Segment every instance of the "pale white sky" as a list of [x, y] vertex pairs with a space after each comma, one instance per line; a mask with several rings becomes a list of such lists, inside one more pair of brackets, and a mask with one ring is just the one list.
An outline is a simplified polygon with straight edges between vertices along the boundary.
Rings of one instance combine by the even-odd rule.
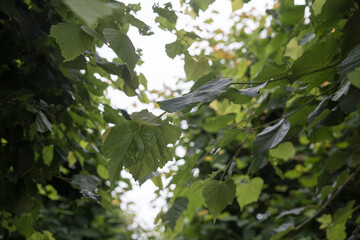
[[[136, 49], [141, 47], [143, 55], [141, 58], [144, 64], [136, 67], [136, 71], [143, 73], [148, 81], [148, 90], [163, 90], [165, 84], [173, 89], [181, 87], [183, 89], [189, 89], [192, 84], [176, 86], [177, 79], [185, 77], [182, 58], [178, 56], [174, 59], [169, 58], [166, 54], [165, 49], [165, 45], [176, 40], [175, 35], [158, 28], [154, 20], [156, 16], [152, 11], [152, 7], [155, 2], [160, 4], [168, 2], [172, 3], [174, 9], [181, 10], [180, 5], [180, 0], [173, 1], [165, 0], [148, 0], [138, 1], [124, 0], [123, 3], [136, 3], [141, 2], [142, 9], [138, 12], [137, 17], [152, 27], [154, 35], [150, 36], [141, 36], [136, 28], [131, 27], [128, 34]], [[149, 180], [140, 187], [137, 183], [133, 184], [134, 190], [124, 193], [121, 198], [123, 201], [122, 208], [124, 209], [128, 203], [133, 202], [134, 204], [129, 205], [130, 209], [136, 213], [135, 221], [140, 224], [143, 228], [151, 230], [154, 226], [154, 219], [162, 207], [166, 205], [165, 198], [168, 192], [162, 192], [163, 198], [156, 200], [155, 204], [150, 202], [156, 198], [154, 191], [158, 188]], [[200, 13], [199, 19], [195, 20], [188, 16], [179, 15], [177, 26], [178, 29], [193, 30], [191, 26], [196, 25], [204, 26], [202, 22], [210, 17], [214, 20], [212, 25], [206, 27], [213, 30], [221, 28], [224, 32], [228, 32], [232, 24], [229, 18], [232, 13], [230, 0], [219, 0], [210, 6], [208, 10]], [[122, 92], [117, 90], [109, 89], [108, 93], [113, 107], [125, 109], [131, 112], [147, 108], [155, 114], [161, 114], [162, 110], [156, 109], [140, 103], [136, 97], [128, 97]], [[265, 6], [269, 8], [272, 7], [273, 1], [267, 0], [253, 0], [248, 4], [244, 4], [243, 11], [247, 11], [255, 6], [257, 12], [261, 14], [265, 13]], [[103, 47], [100, 52], [101, 57], [106, 57], [110, 61], [116, 56], [111, 49]], [[131, 179], [131, 175], [123, 170], [122, 176]], [[212, 14], [213, 10], [219, 11], [219, 14]], [[161, 172], [167, 171], [168, 167], [165, 167]], [[194, 49], [190, 49], [192, 53], [196, 53]], [[136, 107], [132, 106], [136, 102]]]

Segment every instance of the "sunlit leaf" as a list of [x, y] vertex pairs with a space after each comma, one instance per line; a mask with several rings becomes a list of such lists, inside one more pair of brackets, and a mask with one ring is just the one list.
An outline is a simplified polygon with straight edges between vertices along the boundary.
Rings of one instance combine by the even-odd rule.
[[259, 198], [262, 188], [263, 184], [263, 180], [259, 177], [256, 177], [252, 179], [246, 182], [247, 181], [241, 182], [236, 182], [236, 197], [242, 211], [246, 205], [247, 205], [254, 202], [257, 202]]

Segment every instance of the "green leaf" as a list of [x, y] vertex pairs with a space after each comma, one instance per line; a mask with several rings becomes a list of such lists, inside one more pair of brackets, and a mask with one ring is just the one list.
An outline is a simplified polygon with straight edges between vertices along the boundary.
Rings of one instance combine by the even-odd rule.
[[226, 115], [221, 115], [219, 116], [206, 119], [204, 126], [204, 129], [209, 132], [213, 133], [217, 133], [220, 129], [227, 127], [228, 123], [234, 121], [236, 117], [236, 114], [228, 114]]
[[71, 184], [73, 185], [80, 190], [80, 193], [87, 198], [97, 200], [98, 202], [98, 196], [96, 192], [97, 189], [101, 182], [101, 180], [97, 177], [93, 175], [75, 175], [72, 177]]
[[295, 153], [295, 150], [293, 144], [290, 142], [284, 142], [280, 144], [275, 148], [271, 149], [270, 148], [269, 155], [272, 155], [270, 156], [275, 157], [286, 161], [293, 157]]
[[315, 16], [320, 14], [321, 12], [322, 7], [326, 1], [327, 0], [317, 0], [313, 3], [312, 8]]
[[161, 174], [157, 171], [155, 171], [148, 175], [139, 179], [138, 180], [138, 181], [140, 185], [140, 186], [146, 182], [146, 181], [155, 177], [161, 176], [159, 175]]
[[322, 43], [314, 44], [304, 52], [302, 56], [295, 61], [291, 69], [291, 70], [295, 76], [302, 76], [302, 75], [323, 69], [325, 70], [329, 65], [333, 63], [333, 59], [337, 54], [339, 49], [338, 48], [339, 43], [337, 39], [330, 38], [326, 41]]
[[344, 18], [346, 18], [346, 13], [351, 10], [349, 8], [354, 7], [354, 3], [352, 1], [342, 0], [326, 0], [324, 4], [322, 0], [318, 0], [315, 2], [320, 1], [318, 6], [316, 6], [316, 12], [319, 13], [319, 9], [321, 8], [320, 14], [316, 15], [314, 21], [314, 22], [316, 33], [320, 33], [320, 34], [324, 32], [329, 31], [334, 28], [339, 21]]
[[341, 151], [337, 151], [329, 156], [325, 163], [324, 168], [324, 169], [329, 171], [334, 170], [336, 170], [345, 165], [347, 160], [350, 155], [349, 153]]
[[146, 126], [133, 123], [128, 121], [120, 124], [112, 128], [105, 141], [101, 149], [106, 157], [110, 158], [109, 167], [110, 181], [112, 186], [118, 178], [123, 167], [128, 168], [133, 177], [137, 180], [146, 176], [157, 170], [159, 167], [163, 167], [166, 163], [173, 158], [173, 148], [166, 146], [169, 144], [174, 144], [180, 136], [181, 131], [176, 127], [169, 124], [164, 124], [160, 126]]
[[63, 0], [66, 5], [90, 27], [94, 25], [98, 19], [103, 18], [111, 14], [112, 14], [112, 10], [108, 4], [104, 2], [97, 0], [75, 0], [77, 1], [69, 0]]
[[341, 78], [345, 78], [347, 74], [353, 72], [355, 69], [360, 67], [360, 45], [358, 45], [355, 49], [351, 51], [343, 61], [339, 64], [338, 69], [339, 74], [343, 77]]
[[262, 188], [263, 184], [263, 180], [259, 177], [255, 177], [247, 182], [236, 182], [236, 194], [237, 200], [240, 206], [241, 210], [247, 205], [254, 202], [257, 202], [259, 198]]
[[202, 57], [198, 60], [193, 59], [193, 57], [187, 55], [186, 57], [185, 55], [185, 64], [184, 68], [186, 75], [187, 80], [191, 80], [196, 81], [201, 77], [205, 75], [210, 72], [210, 67], [208, 61], [205, 57]]
[[186, 49], [186, 48], [182, 43], [181, 41], [176, 40], [175, 42], [171, 43], [165, 45], [167, 55], [171, 58], [174, 59], [177, 55], [181, 55]]
[[276, 124], [263, 130], [262, 132], [258, 134], [253, 142], [252, 147], [252, 152], [254, 156], [259, 156], [266, 152], [267, 150], [276, 146], [283, 140], [287, 133], [290, 129], [290, 124], [287, 120], [283, 119]]
[[141, 35], [148, 36], [152, 35], [154, 33], [151, 30], [150, 26], [147, 25], [147, 24], [140, 20], [136, 18], [132, 15], [127, 13], [126, 18], [128, 22], [129, 23], [135, 27], [139, 29], [138, 30]]
[[192, 92], [177, 98], [170, 99], [158, 102], [162, 109], [168, 112], [175, 112], [184, 110], [186, 108], [193, 106], [193, 104], [204, 102], [210, 102], [214, 100], [218, 95], [226, 90], [228, 86], [232, 81], [231, 77], [226, 79], [215, 79], [206, 83], [198, 88]]
[[16, 14], [17, 13], [16, 9], [16, 5], [14, 1], [10, 0], [5, 0], [0, 2], [0, 11], [4, 13], [10, 17], [11, 18], [13, 18]]
[[187, 198], [185, 197], [180, 197], [176, 199], [172, 207], [164, 214], [163, 214], [161, 218], [163, 222], [167, 225], [173, 230], [174, 230], [176, 223], [176, 222], [178, 219], [186, 209], [187, 207], [189, 202]]
[[32, 240], [55, 240], [55, 239], [52, 234], [51, 232], [45, 230], [45, 231], [42, 232], [44, 233], [36, 232], [33, 234], [32, 234], [30, 238], [27, 239]]
[[108, 180], [109, 176], [109, 173], [106, 167], [102, 165], [98, 165], [97, 168], [97, 172], [100, 177], [105, 180]]
[[309, 134], [308, 138], [312, 143], [321, 142], [328, 140], [330, 140], [333, 138], [332, 131], [327, 127], [320, 126], [310, 131]]
[[52, 145], [48, 145], [50, 146], [44, 146], [42, 150], [42, 154], [43, 160], [46, 165], [50, 166], [53, 159], [53, 154], [54, 146]]
[[242, 8], [243, 6], [243, 1], [241, 0], [231, 0], [232, 10], [233, 12], [237, 10]]
[[81, 26], [81, 29], [86, 33], [96, 39], [104, 43], [106, 43], [106, 39], [104, 38], [103, 34], [96, 31], [86, 26]]
[[37, 114], [36, 118], [35, 125], [37, 131], [43, 133], [48, 131], [48, 130], [52, 131], [52, 125], [48, 120], [44, 113], [41, 111], [40, 110]]
[[86, 33], [81, 29], [80, 25], [76, 25], [72, 23], [59, 23], [56, 25], [51, 26], [50, 32], [50, 36], [54, 38], [61, 49], [62, 55], [66, 61], [72, 60], [84, 52], [92, 46], [93, 40], [91, 36]]
[[164, 8], [159, 7], [159, 5], [158, 4], [154, 4], [152, 8], [154, 9], [152, 10], [160, 16], [166, 19], [171, 23], [175, 24], [177, 22], [177, 18], [178, 18], [176, 14], [172, 9], [172, 4], [169, 2], [164, 5]]
[[150, 126], [159, 126], [163, 124], [163, 121], [158, 117], [154, 115], [147, 110], [141, 110], [143, 111], [131, 113], [131, 116], [130, 116], [133, 121], [143, 125]]
[[30, 237], [35, 231], [33, 227], [33, 217], [28, 213], [24, 214], [20, 217], [20, 218], [16, 220], [15, 224], [18, 232], [23, 235], [27, 238], [31, 238]]
[[183, 189], [180, 196], [182, 196], [186, 197], [189, 201], [189, 203], [185, 212], [184, 211], [184, 216], [186, 217], [190, 220], [192, 219], [196, 212], [201, 206], [205, 205], [205, 203], [204, 199], [202, 195], [203, 187], [202, 181], [195, 181], [189, 186]]
[[107, 42], [109, 42], [110, 46], [115, 52], [119, 58], [123, 60], [131, 70], [134, 69], [137, 62], [140, 58], [137, 54], [136, 55], [135, 49], [131, 41], [128, 37], [128, 36], [114, 29], [109, 28], [105, 28], [103, 31], [104, 36]]
[[356, 68], [354, 71], [348, 74], [347, 73], [347, 78], [348, 78], [351, 84], [360, 89], [360, 68]]
[[327, 228], [326, 232], [326, 236], [328, 240], [344, 240], [346, 237], [346, 221], [352, 217], [352, 212], [353, 212], [352, 208], [353, 204], [354, 206], [355, 200], [352, 201], [348, 202], [345, 208], [341, 208], [337, 210], [337, 211], [334, 215], [333, 220], [334, 220], [332, 224]]
[[191, 0], [190, 2], [190, 6], [193, 8], [196, 13], [197, 14], [198, 14], [200, 9], [203, 11], [207, 11], [206, 10], [209, 6], [211, 4], [216, 0]]
[[315, 219], [320, 223], [321, 223], [321, 227], [320, 225], [319, 229], [324, 229], [326, 228], [331, 224], [332, 220], [332, 216], [329, 214], [324, 214], [320, 217]]
[[303, 53], [303, 49], [301, 45], [298, 44], [298, 41], [296, 37], [295, 37], [291, 39], [286, 48], [285, 55], [283, 56], [288, 56], [294, 60], [298, 59], [302, 54]]
[[253, 98], [256, 97], [259, 93], [260, 89], [264, 88], [268, 83], [269, 82], [266, 82], [258, 86], [244, 89], [238, 90], [236, 90], [236, 92], [242, 95], [248, 96]]
[[217, 217], [227, 205], [232, 204], [233, 200], [235, 197], [235, 191], [236, 187], [234, 183], [231, 181], [221, 182], [214, 180], [209, 180], [211, 181], [207, 181], [204, 185], [202, 194], [213, 218], [215, 220]]

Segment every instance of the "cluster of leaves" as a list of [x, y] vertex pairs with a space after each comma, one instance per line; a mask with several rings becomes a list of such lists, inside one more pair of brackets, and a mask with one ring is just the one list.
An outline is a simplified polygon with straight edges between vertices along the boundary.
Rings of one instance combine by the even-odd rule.
[[[231, 0], [235, 18], [232, 30], [228, 35], [220, 29], [214, 32], [218, 37], [203, 39], [201, 27], [191, 32], [176, 28], [178, 16], [170, 4], [152, 6], [159, 27], [176, 35], [177, 40], [165, 46], [168, 57], [184, 56], [186, 81], [195, 81], [190, 92], [180, 97], [158, 101], [160, 108], [171, 114], [171, 118], [164, 119], [145, 110], [128, 115], [124, 110], [113, 109], [103, 94], [109, 86], [120, 89], [129, 96], [137, 96], [141, 102], [148, 102], [145, 92], [137, 89], [140, 83], [146, 88], [145, 76], [134, 71], [135, 65], [141, 63], [139, 54], [126, 34], [130, 25], [135, 26], [143, 36], [153, 34], [147, 24], [134, 17], [141, 5], [99, 0], [67, 0], [14, 2], [7, 0], [0, 4], [2, 46], [8, 46], [1, 57], [0, 86], [1, 159], [0, 180], [1, 196], [1, 236], [6, 238], [24, 236], [29, 239], [76, 238], [130, 238], [133, 233], [126, 227], [126, 215], [120, 212], [110, 193], [121, 179], [120, 171], [125, 167], [140, 184], [150, 178], [160, 189], [167, 188], [173, 192], [168, 210], [160, 212], [157, 218], [166, 228], [164, 238], [193, 239], [334, 239], [358, 238], [360, 218], [356, 211], [359, 197], [356, 175], [360, 169], [359, 133], [360, 99], [360, 32], [357, 25], [360, 20], [360, 8], [357, 0], [307, 0], [304, 5], [295, 5], [292, 1], [280, 0], [263, 16], [256, 16], [250, 12], [238, 14], [244, 2], [240, 0]], [[194, 17], [207, 9], [213, 0], [181, 1], [186, 13]], [[171, 179], [167, 186], [162, 185], [162, 176], [156, 171], [174, 158], [186, 162], [176, 171], [165, 175]], [[96, 48], [105, 44], [113, 49], [118, 58], [109, 63], [97, 55]], [[204, 40], [209, 44], [211, 51], [201, 50], [197, 56], [189, 54], [189, 48]], [[186, 151], [184, 157], [174, 156], [173, 145]], [[248, 22], [257, 22], [259, 27], [248, 32]], [[115, 125], [106, 129], [108, 122]]]
[[[130, 96], [138, 95], [141, 100], [145, 101], [140, 92], [136, 93], [139, 83], [146, 85], [146, 78], [134, 72], [135, 64], [139, 61], [139, 56], [126, 34], [130, 24], [138, 27], [140, 32], [145, 35], [151, 34], [150, 28], [132, 15], [140, 9], [140, 5], [125, 5], [116, 1], [108, 2], [95, 0], [63, 1], [58, 0], [50, 1], [37, 0], [25, 1], [3, 0], [0, 5], [0, 42], [4, 48], [0, 58], [0, 104], [1, 108], [0, 119], [0, 160], [0, 239], [130, 239], [133, 235], [140, 236], [145, 233], [141, 228], [129, 227], [133, 222], [131, 214], [120, 211], [119, 194], [112, 191], [108, 183], [109, 176], [107, 159], [100, 150], [102, 143], [102, 133], [109, 123], [116, 124], [130, 122], [125, 111], [112, 108], [108, 99], [104, 96], [108, 87], [120, 89]], [[96, 54], [96, 49], [104, 44], [108, 45], [120, 56], [112, 62], [108, 62]], [[132, 186], [129, 179], [121, 179], [119, 173], [117, 179], [129, 185], [123, 190], [130, 190]], [[141, 128], [144, 124], [140, 121], [134, 128]], [[110, 78], [110, 74], [118, 76], [116, 80]], [[158, 130], [150, 129], [158, 134]]]
[[[168, 187], [175, 185], [174, 197], [168, 201], [171, 206], [167, 212], [159, 214], [167, 227], [166, 236], [181, 239], [333, 239], [358, 238], [360, 217], [355, 211], [359, 203], [356, 188], [359, 183], [356, 176], [359, 170], [359, 102], [360, 32], [356, 26], [360, 19], [360, 10], [358, 1], [306, 1], [305, 5], [296, 5], [291, 1], [278, 1], [263, 17], [250, 13], [235, 14], [233, 30], [227, 35], [220, 29], [214, 32], [214, 39], [193, 39], [190, 44], [207, 40], [212, 50], [208, 55], [204, 49], [198, 56], [190, 56], [182, 36], [165, 47], [169, 56], [184, 55], [186, 78], [195, 82], [189, 93], [182, 96], [159, 102], [160, 107], [168, 112], [177, 112], [174, 122], [183, 127], [184, 135], [177, 146], [186, 150], [185, 157], [176, 157], [186, 161], [173, 176]], [[258, 27], [249, 32], [246, 25], [250, 22], [260, 23]], [[234, 11], [242, 7], [242, 1], [232, 1]], [[211, 1], [191, 1], [190, 5], [196, 2], [211, 3]], [[195, 33], [201, 36], [201, 28]]]

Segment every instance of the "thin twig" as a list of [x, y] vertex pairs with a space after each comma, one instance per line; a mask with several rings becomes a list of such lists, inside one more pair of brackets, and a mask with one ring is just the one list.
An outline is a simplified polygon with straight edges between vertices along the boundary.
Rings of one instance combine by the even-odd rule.
[[233, 85], [246, 84], [259, 84], [270, 83], [274, 82], [291, 78], [296, 79], [300, 78], [304, 76], [309, 75], [314, 73], [323, 71], [327, 69], [335, 67], [340, 62], [336, 62], [334, 63], [329, 65], [323, 68], [314, 70], [310, 72], [306, 73], [298, 74], [300, 75], [292, 77], [292, 75], [286, 76], [281, 77], [272, 79], [267, 81], [249, 82], [237, 82], [229, 83]]
[[250, 135], [252, 134], [253, 130], [251, 130], [247, 135], [246, 137], [235, 153], [232, 158], [229, 162], [225, 168], [223, 173], [219, 181], [223, 181], [222, 180], [225, 175], [225, 174], [229, 169], [232, 163], [233, 163], [240, 153], [244, 145], [247, 141]]
[[295, 227], [292, 231], [287, 234], [289, 238], [290, 237], [292, 236], [297, 232], [303, 227], [310, 222], [324, 210], [338, 195], [343, 189], [350, 181], [359, 171], [360, 169], [360, 165], [345, 181], [342, 185], [339, 186], [335, 192], [328, 201], [324, 204], [310, 217], [305, 220]]

